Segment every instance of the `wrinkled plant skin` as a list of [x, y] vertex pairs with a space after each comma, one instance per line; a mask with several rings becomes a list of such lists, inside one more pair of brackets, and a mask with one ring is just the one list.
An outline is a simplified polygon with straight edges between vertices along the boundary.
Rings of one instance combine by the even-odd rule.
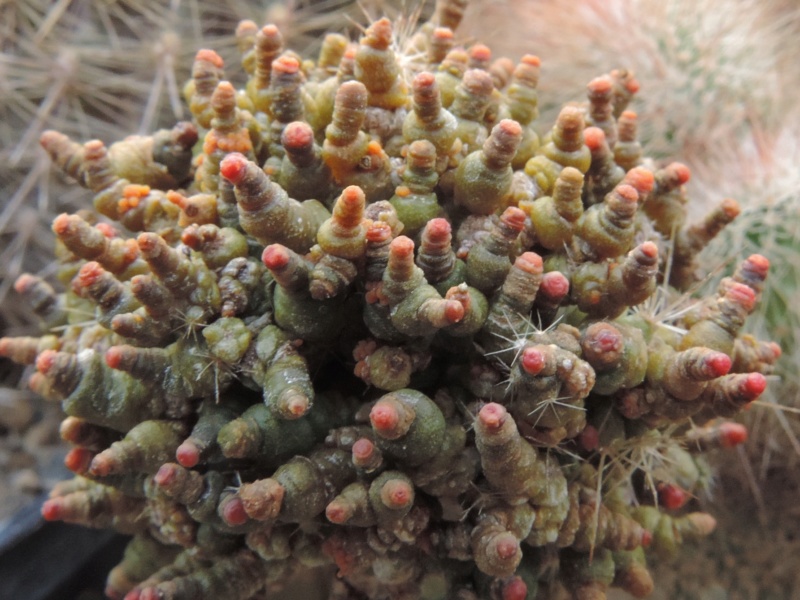
[[20, 276], [15, 289], [39, 314], [48, 332], [40, 338], [1, 338], [0, 355], [37, 367], [29, 386], [68, 413], [60, 432], [74, 447], [65, 460], [77, 478], [58, 485], [43, 509], [44, 518], [117, 529], [134, 537], [105, 590], [111, 599], [261, 599], [305, 569], [335, 564], [330, 599], [556, 598], [603, 599], [610, 585], [644, 598], [654, 588], [645, 559], [665, 560], [715, 528], [713, 516], [690, 509], [710, 477], [700, 452], [741, 444], [747, 432], [727, 421], [760, 395], [780, 349], [738, 332], [757, 304], [770, 263], [753, 254], [706, 299], [682, 298], [689, 308], [673, 315], [664, 306], [692, 286], [698, 276], [694, 257], [740, 210], [727, 198], [700, 224], [686, 224], [688, 168], [678, 162], [661, 166], [641, 155], [629, 103], [639, 87], [631, 73], [617, 69], [588, 83], [588, 103], [565, 106], [549, 133], [537, 134], [539, 58], [493, 60], [487, 46], [456, 47], [453, 35], [465, 3], [450, 1], [410, 39], [402, 62], [395, 53], [393, 25], [387, 18], [372, 23], [356, 45], [331, 33], [316, 65], [285, 48], [277, 26], [240, 25], [247, 85], [239, 90], [226, 81], [223, 62], [212, 50], [199, 50], [185, 93], [194, 121], [107, 146], [96, 140], [81, 145], [53, 131], [41, 137], [54, 162], [94, 195], [94, 210], [55, 219], [61, 293], [34, 275]]

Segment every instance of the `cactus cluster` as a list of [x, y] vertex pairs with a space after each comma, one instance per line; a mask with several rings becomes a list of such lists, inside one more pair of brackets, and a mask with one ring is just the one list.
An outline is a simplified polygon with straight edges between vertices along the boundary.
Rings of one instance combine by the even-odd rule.
[[55, 164], [94, 194], [94, 210], [55, 218], [62, 293], [31, 274], [18, 278], [15, 288], [43, 320], [48, 332], [37, 338], [1, 338], [0, 355], [37, 367], [29, 386], [67, 412], [60, 434], [74, 445], [65, 461], [77, 478], [58, 485], [43, 508], [44, 518], [117, 529], [133, 536], [122, 562], [108, 577], [107, 595], [119, 599], [259, 599], [305, 569], [333, 565], [330, 599], [558, 598], [603, 599], [611, 585], [643, 598], [654, 589], [645, 558], [665, 559], [714, 528], [713, 516], [690, 509], [710, 479], [701, 453], [741, 443], [747, 432], [729, 420], [761, 394], [780, 349], [738, 332], [756, 306], [770, 263], [753, 254], [710, 297], [692, 299], [697, 254], [740, 210], [726, 198], [699, 224], [686, 224], [688, 168], [678, 162], [660, 166], [643, 154], [630, 101], [639, 88], [631, 71], [615, 70], [587, 83], [587, 102], [566, 105], [547, 134], [537, 127], [540, 58], [495, 59], [482, 43], [463, 48], [454, 36], [465, 2], [450, 0], [400, 46], [389, 19], [373, 21], [356, 45], [337, 33], [326, 35], [316, 63], [286, 48], [279, 27], [243, 21], [236, 30], [248, 83], [240, 90], [225, 79], [223, 60], [212, 50], [199, 50], [184, 94], [194, 120], [108, 146], [96, 140], [81, 144], [50, 130], [40, 140]]

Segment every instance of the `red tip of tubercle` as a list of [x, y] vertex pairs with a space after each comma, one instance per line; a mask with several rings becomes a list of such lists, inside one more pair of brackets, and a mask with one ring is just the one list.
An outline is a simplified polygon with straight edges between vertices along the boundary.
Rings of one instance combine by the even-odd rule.
[[719, 425], [720, 440], [721, 444], [724, 448], [731, 448], [743, 443], [748, 439], [748, 432], [747, 427], [739, 423], [731, 422], [725, 422]]
[[222, 68], [224, 63], [222, 58], [215, 51], [208, 49], [201, 49], [196, 53], [195, 61], [209, 62], [218, 68]]
[[720, 377], [727, 374], [730, 370], [732, 363], [731, 359], [727, 354], [720, 352], [715, 352], [707, 358], [707, 363], [710, 368], [712, 377]]
[[396, 408], [391, 403], [380, 401], [375, 404], [370, 412], [370, 420], [374, 429], [379, 432], [386, 431], [392, 431], [399, 425], [400, 416]]
[[522, 130], [521, 125], [517, 122], [511, 119], [504, 119], [499, 122], [497, 126], [501, 132], [507, 136], [514, 137], [518, 137], [522, 135]]
[[247, 522], [249, 518], [245, 510], [244, 504], [240, 498], [236, 497], [231, 497], [225, 504], [222, 510], [222, 518], [228, 525], [233, 526], [242, 525]]
[[626, 110], [621, 113], [620, 118], [625, 120], [630, 121], [636, 122], [638, 120], [638, 116], [636, 112], [630, 110]]
[[57, 353], [55, 350], [48, 349], [43, 351], [36, 357], [36, 368], [39, 373], [46, 375], [52, 370], [55, 364]]
[[425, 71], [420, 73], [416, 75], [413, 81], [413, 86], [415, 89], [424, 88], [428, 88], [434, 85], [435, 81], [435, 77], [433, 73]]
[[454, 35], [453, 31], [448, 27], [436, 27], [433, 33], [433, 37], [437, 39], [453, 39]]
[[640, 195], [644, 195], [650, 192], [654, 188], [655, 180], [653, 173], [649, 170], [643, 167], [636, 167], [627, 172], [624, 178], [624, 182], [632, 186], [638, 191]]
[[601, 76], [603, 77], [598, 77], [589, 82], [587, 86], [588, 89], [591, 94], [606, 94], [610, 92], [612, 88], [612, 83], [611, 79], [607, 76]]
[[351, 185], [344, 189], [341, 196], [341, 200], [348, 208], [353, 207], [353, 208], [365, 205], [365, 197], [364, 193], [360, 187], [355, 185]]
[[624, 200], [626, 204], [632, 204], [638, 202], [639, 195], [637, 190], [633, 186], [626, 184], [619, 184], [615, 189], [620, 199]]
[[534, 376], [541, 372], [546, 364], [546, 360], [544, 354], [538, 349], [534, 347], [528, 347], [523, 350], [521, 361], [523, 369], [530, 375]]
[[391, 236], [391, 227], [388, 223], [381, 221], [372, 221], [368, 227], [366, 233], [366, 238], [368, 242], [375, 243], [386, 242]]
[[536, 275], [542, 273], [543, 267], [543, 261], [540, 255], [533, 252], [525, 252], [517, 258], [514, 264], [515, 267], [527, 273]]
[[626, 89], [632, 94], [636, 94], [640, 90], [640, 86], [639, 82], [635, 78], [631, 78], [626, 84]]
[[737, 282], [731, 285], [726, 294], [726, 297], [737, 304], [741, 305], [748, 313], [754, 308], [755, 302], [755, 292], [748, 286]]
[[500, 217], [501, 222], [510, 228], [515, 231], [522, 231], [525, 223], [526, 215], [521, 209], [512, 206], [507, 208]]
[[675, 510], [681, 508], [688, 502], [690, 495], [684, 490], [675, 484], [663, 483], [658, 485], [658, 495], [660, 504], [670, 510]]
[[413, 489], [407, 482], [400, 480], [389, 480], [384, 485], [381, 496], [385, 503], [388, 507], [397, 509], [406, 507], [413, 502], [414, 495]]
[[553, 300], [558, 300], [563, 298], [568, 294], [570, 285], [569, 281], [565, 275], [558, 271], [553, 271], [544, 274], [539, 290], [546, 298]]
[[539, 57], [535, 55], [526, 54], [522, 57], [521, 62], [528, 65], [537, 67], [541, 67], [541, 61]]
[[502, 559], [510, 559], [514, 557], [518, 550], [519, 544], [518, 542], [511, 533], [505, 533], [499, 535], [496, 539], [495, 550], [498, 557]]
[[200, 459], [200, 452], [196, 445], [190, 440], [186, 440], [180, 445], [176, 451], [176, 461], [182, 466], [186, 468], [191, 468], [197, 465]]
[[154, 478], [154, 482], [160, 487], [166, 487], [171, 485], [176, 479], [178, 471], [178, 466], [172, 463], [166, 463], [160, 467]]
[[445, 307], [445, 318], [449, 323], [454, 324], [460, 322], [464, 317], [466, 308], [463, 303], [458, 300], [447, 300]]
[[505, 421], [508, 414], [506, 408], [497, 403], [490, 403], [482, 407], [478, 415], [479, 420], [484, 427], [485, 428], [492, 431], [499, 429]]
[[390, 250], [391, 254], [398, 258], [405, 258], [409, 256], [413, 256], [414, 246], [414, 241], [405, 236], [400, 236], [391, 241]]
[[41, 509], [42, 517], [47, 521], [57, 521], [62, 519], [63, 513], [63, 503], [61, 498], [55, 498], [45, 501]]
[[528, 589], [526, 584], [522, 578], [518, 576], [514, 576], [511, 580], [504, 585], [502, 592], [502, 600], [526, 600], [528, 593]]
[[578, 441], [581, 447], [584, 451], [591, 452], [597, 449], [600, 443], [600, 437], [598, 429], [592, 425], [586, 425], [585, 427], [578, 436]]
[[266, 247], [262, 254], [262, 261], [267, 268], [271, 270], [276, 270], [281, 269], [287, 265], [290, 259], [290, 255], [285, 247], [279, 244], [273, 244]]
[[650, 241], [642, 243], [640, 247], [643, 254], [647, 257], [651, 259], [657, 258], [658, 254], [658, 248], [656, 244]]
[[141, 591], [142, 590], [136, 589], [129, 591], [124, 597], [123, 600], [142, 600]]
[[64, 463], [67, 468], [74, 473], [81, 475], [87, 472], [92, 461], [95, 455], [93, 452], [85, 448], [72, 448], [66, 455], [64, 459]]
[[312, 147], [314, 140], [313, 131], [307, 123], [300, 121], [296, 121], [287, 125], [282, 133], [281, 142], [284, 148], [291, 150], [297, 150]]
[[235, 152], [227, 155], [220, 163], [220, 173], [235, 185], [241, 181], [245, 173], [248, 161], [241, 153]]
[[670, 167], [674, 170], [680, 184], [682, 185], [686, 183], [690, 180], [691, 174], [690, 169], [684, 163], [671, 163]]
[[375, 448], [374, 443], [367, 438], [360, 438], [352, 445], [352, 454], [355, 460], [364, 461], [368, 459], [373, 455]]
[[747, 377], [742, 387], [744, 394], [752, 400], [756, 398], [762, 394], [766, 388], [767, 382], [765, 376], [760, 373], [755, 372], [747, 375]]
[[78, 273], [78, 286], [83, 288], [93, 286], [103, 274], [104, 270], [98, 262], [92, 261], [82, 266]]
[[106, 362], [107, 366], [113, 369], [120, 369], [123, 359], [124, 352], [122, 346], [111, 346], [106, 352], [104, 357]]
[[17, 278], [14, 284], [14, 288], [17, 293], [22, 294], [26, 293], [30, 288], [34, 286], [36, 282], [36, 278], [28, 273], [24, 273]]
[[334, 500], [328, 504], [325, 511], [326, 517], [330, 522], [337, 524], [342, 524], [349, 520], [350, 515], [348, 510], [343, 506]]
[[600, 128], [591, 126], [593, 127], [587, 127], [583, 132], [585, 145], [593, 152], [595, 152], [601, 148], [606, 139], [605, 133]]
[[757, 274], [761, 279], [765, 278], [769, 270], [770, 262], [767, 258], [759, 254], [752, 254], [746, 260], [748, 270]]
[[63, 213], [58, 215], [53, 222], [52, 227], [53, 232], [57, 235], [63, 235], [69, 231], [71, 224], [71, 218], [67, 213]]
[[723, 212], [728, 219], [732, 220], [739, 216], [741, 212], [741, 208], [738, 202], [731, 198], [726, 198], [721, 201], [720, 206]]
[[445, 218], [435, 218], [428, 221], [425, 230], [425, 237], [426, 237], [433, 241], [445, 240], [449, 236], [451, 236], [452, 229], [450, 224]]
[[272, 71], [278, 73], [293, 74], [298, 72], [300, 67], [299, 61], [294, 56], [280, 56], [272, 62]]
[[492, 53], [490, 48], [483, 44], [474, 44], [469, 50], [469, 56], [474, 60], [481, 62], [485, 62], [491, 60]]
[[642, 547], [647, 548], [651, 545], [653, 538], [652, 534], [648, 529], [643, 529], [641, 537], [641, 541]]
[[102, 453], [95, 456], [92, 461], [89, 470], [92, 475], [103, 477], [110, 475], [114, 470], [116, 463], [114, 459], [104, 453]]

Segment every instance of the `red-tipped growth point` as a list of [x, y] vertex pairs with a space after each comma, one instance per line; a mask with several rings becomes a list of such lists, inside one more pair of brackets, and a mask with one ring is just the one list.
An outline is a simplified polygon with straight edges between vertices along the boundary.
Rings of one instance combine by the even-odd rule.
[[221, 516], [225, 523], [231, 526], [237, 526], [242, 525], [247, 522], [249, 518], [245, 510], [243, 502], [238, 497], [231, 497], [227, 499], [222, 507]]
[[600, 149], [605, 142], [606, 138], [605, 134], [599, 127], [588, 127], [583, 132], [585, 145], [593, 152], [595, 152]]
[[389, 509], [398, 510], [408, 507], [414, 500], [414, 489], [407, 481], [391, 479], [386, 482], [381, 489], [381, 499], [384, 505]]
[[335, 500], [328, 504], [325, 511], [326, 517], [330, 522], [337, 524], [345, 524], [352, 516], [351, 511], [345, 506], [339, 503]]
[[244, 176], [248, 162], [244, 155], [237, 152], [226, 155], [220, 164], [220, 173], [228, 180], [235, 185], [241, 182]]
[[677, 162], [669, 164], [669, 168], [673, 170], [680, 185], [682, 185], [686, 183], [690, 180], [691, 174], [689, 167], [682, 163]]
[[154, 478], [154, 482], [160, 487], [169, 487], [175, 482], [178, 475], [179, 469], [178, 465], [171, 463], [166, 463], [160, 467]]
[[61, 498], [55, 498], [45, 501], [41, 509], [42, 517], [47, 521], [57, 521], [63, 519], [63, 502]]
[[359, 438], [353, 445], [351, 450], [354, 463], [358, 465], [365, 463], [371, 459], [375, 451], [375, 446], [373, 442], [367, 438]]
[[488, 430], [493, 431], [500, 429], [504, 423], [508, 414], [505, 407], [497, 403], [490, 403], [482, 407], [478, 415], [478, 418], [483, 427]]
[[279, 74], [294, 74], [298, 72], [300, 67], [300, 64], [296, 57], [283, 55], [272, 62], [272, 72]]
[[754, 372], [747, 375], [747, 376], [741, 388], [744, 395], [752, 401], [762, 394], [766, 388], [767, 380], [763, 374]]
[[91, 463], [89, 471], [93, 475], [100, 477], [104, 477], [113, 473], [117, 465], [115, 460], [111, 457], [104, 453], [102, 453], [95, 456]]
[[400, 415], [393, 403], [380, 401], [375, 404], [370, 412], [370, 420], [373, 427], [377, 432], [390, 432], [397, 428], [400, 421]]
[[450, 224], [445, 218], [434, 218], [427, 222], [425, 229], [425, 235], [431, 242], [438, 242], [446, 240], [450, 235], [451, 237], [452, 229]]
[[541, 274], [543, 269], [543, 262], [541, 256], [533, 252], [525, 252], [517, 258], [514, 264], [515, 267], [529, 274]]
[[666, 508], [670, 510], [676, 510], [683, 507], [688, 501], [690, 497], [689, 493], [676, 485], [667, 483], [662, 483], [658, 485], [658, 493], [659, 503]]
[[186, 468], [191, 468], [197, 465], [200, 459], [200, 451], [195, 444], [195, 443], [190, 440], [186, 440], [180, 445], [176, 451], [176, 461], [182, 466]]
[[104, 358], [107, 366], [113, 369], [121, 369], [124, 362], [125, 353], [125, 346], [111, 346], [106, 352]]
[[72, 448], [66, 455], [64, 459], [64, 463], [67, 468], [74, 473], [81, 475], [87, 472], [95, 455], [93, 451], [83, 448]]
[[715, 352], [706, 359], [706, 362], [710, 370], [710, 375], [713, 377], [720, 377], [727, 374], [730, 370], [732, 363], [731, 359], [728, 355], [721, 352]]
[[435, 81], [435, 77], [433, 73], [427, 72], [422, 72], [415, 76], [413, 83], [413, 87], [415, 90], [421, 88], [428, 88], [434, 85]]
[[542, 351], [534, 347], [526, 347], [523, 351], [521, 359], [522, 368], [530, 375], [534, 376], [540, 373], [544, 368], [546, 363], [546, 359]]
[[736, 200], [729, 198], [721, 200], [720, 207], [723, 212], [728, 220], [732, 220], [739, 216], [741, 212], [741, 208], [739, 204]]
[[14, 284], [14, 288], [16, 292], [20, 294], [24, 294], [30, 290], [37, 282], [37, 278], [27, 273], [24, 273], [17, 278]]
[[55, 365], [57, 354], [55, 350], [48, 349], [41, 352], [36, 359], [36, 370], [43, 375], [48, 375]]
[[598, 429], [592, 425], [586, 425], [579, 435], [578, 440], [580, 446], [584, 451], [591, 452], [598, 449], [600, 444], [600, 437]]
[[212, 64], [219, 69], [223, 68], [224, 65], [223, 60], [215, 51], [208, 49], [200, 49], [197, 53], [195, 57], [195, 61], [200, 62], [208, 62]]
[[52, 227], [53, 232], [60, 236], [64, 235], [72, 229], [71, 224], [72, 219], [69, 214], [63, 213], [58, 215], [53, 222]]
[[543, 298], [552, 301], [559, 302], [566, 297], [569, 292], [570, 283], [566, 276], [557, 271], [553, 271], [544, 274], [538, 292]]
[[448, 300], [445, 305], [445, 309], [444, 313], [446, 321], [452, 324], [455, 324], [461, 321], [464, 317], [466, 309], [465, 305], [459, 300]]
[[628, 172], [623, 179], [623, 182], [635, 188], [641, 197], [649, 193], [653, 188], [655, 184], [655, 179], [653, 173], [649, 170], [643, 167], [635, 167]]
[[733, 283], [726, 293], [726, 297], [730, 300], [743, 307], [748, 313], [753, 310], [755, 303], [755, 292], [748, 285], [737, 283]]
[[94, 285], [103, 274], [104, 270], [98, 262], [92, 261], [82, 266], [78, 273], [77, 280], [77, 284], [79, 288], [85, 288]]
[[541, 61], [539, 57], [535, 55], [526, 54], [521, 58], [521, 62], [528, 65], [536, 67], [541, 67]]
[[525, 600], [528, 596], [528, 590], [527, 585], [522, 578], [518, 576], [514, 576], [511, 580], [504, 584], [502, 592], [502, 600]]
[[643, 529], [641, 537], [641, 544], [643, 548], [648, 548], [651, 544], [653, 540], [653, 535], [648, 529]]
[[414, 242], [409, 238], [405, 236], [400, 236], [391, 241], [390, 247], [390, 251], [393, 256], [397, 258], [406, 258], [409, 256], [413, 256], [414, 248]]
[[300, 121], [290, 123], [286, 126], [281, 136], [281, 142], [284, 148], [290, 151], [298, 151], [303, 149], [312, 148], [314, 141], [313, 130], [307, 123]]
[[588, 91], [592, 95], [602, 95], [607, 94], [611, 91], [613, 83], [609, 76], [602, 76], [591, 80], [587, 86]]
[[516, 232], [521, 232], [525, 224], [526, 214], [520, 209], [516, 207], [508, 207], [503, 213], [500, 218], [501, 222], [511, 229]]
[[745, 442], [748, 437], [748, 432], [747, 427], [739, 423], [731, 422], [722, 422], [719, 427], [719, 437], [722, 447], [727, 448], [732, 448]]
[[766, 278], [770, 265], [770, 261], [762, 255], [758, 254], [753, 254], [746, 259], [744, 267], [746, 271], [754, 274], [761, 279]]
[[497, 556], [503, 560], [508, 560], [514, 558], [519, 550], [519, 542], [511, 533], [507, 532], [498, 535], [494, 541], [494, 549]]
[[372, 221], [368, 227], [365, 235], [368, 242], [375, 244], [385, 242], [390, 239], [392, 232], [391, 227], [388, 223], [380, 221]]
[[279, 244], [273, 244], [266, 247], [262, 254], [262, 261], [269, 270], [279, 270], [285, 267], [291, 259], [287, 249], [283, 246]]
[[652, 259], [656, 259], [658, 255], [658, 248], [656, 244], [650, 241], [642, 243], [640, 247], [642, 253], [648, 258]]
[[491, 59], [492, 54], [491, 49], [487, 46], [483, 44], [474, 44], [469, 50], [469, 57], [474, 61], [478, 63], [488, 63]]

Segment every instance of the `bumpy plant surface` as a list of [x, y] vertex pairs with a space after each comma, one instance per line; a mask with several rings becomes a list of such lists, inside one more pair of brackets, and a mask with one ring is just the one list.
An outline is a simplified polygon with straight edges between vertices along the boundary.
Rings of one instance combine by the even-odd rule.
[[632, 72], [617, 69], [587, 83], [587, 102], [564, 106], [549, 133], [538, 129], [539, 58], [495, 59], [482, 43], [462, 48], [454, 36], [464, 3], [444, 2], [434, 19], [399, 43], [388, 18], [371, 23], [357, 44], [329, 33], [315, 63], [285, 48], [278, 27], [243, 21], [236, 32], [247, 82], [240, 90], [227, 81], [219, 55], [200, 49], [184, 94], [194, 120], [109, 145], [96, 140], [80, 144], [55, 131], [44, 132], [40, 142], [60, 168], [93, 194], [93, 209], [54, 219], [61, 293], [36, 276], [22, 275], [14, 287], [44, 320], [45, 335], [0, 339], [0, 354], [36, 368], [29, 386], [67, 412], [60, 434], [74, 445], [65, 461], [77, 477], [58, 485], [43, 508], [44, 518], [117, 529], [133, 536], [121, 564], [108, 575], [107, 596], [129, 600], [269, 597], [299, 573], [327, 574], [330, 599], [547, 598], [602, 599], [611, 585], [643, 598], [654, 588], [645, 560], [665, 560], [715, 528], [713, 516], [691, 509], [711, 479], [701, 453], [742, 443], [747, 431], [730, 419], [762, 393], [779, 348], [738, 332], [758, 301], [770, 263], [753, 254], [707, 298], [693, 298], [697, 253], [740, 211], [735, 200], [725, 199], [699, 224], [686, 224], [688, 168], [679, 163], [657, 164], [643, 155], [630, 102], [639, 88]]

